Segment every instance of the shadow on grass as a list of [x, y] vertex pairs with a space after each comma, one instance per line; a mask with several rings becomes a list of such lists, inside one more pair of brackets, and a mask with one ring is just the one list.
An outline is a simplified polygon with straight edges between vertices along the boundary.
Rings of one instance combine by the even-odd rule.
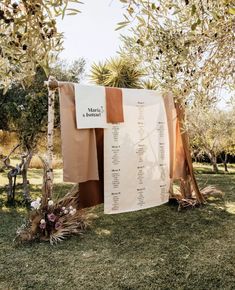
[[[54, 198], [56, 199], [62, 197], [71, 189], [73, 185], [71, 184], [58, 183], [54, 185]], [[23, 196], [22, 185], [18, 185], [16, 186], [15, 199], [15, 204], [14, 206], [16, 207], [24, 205]], [[30, 196], [32, 200], [34, 200], [38, 197], [41, 197], [42, 190], [42, 186], [40, 185], [30, 185]], [[7, 188], [5, 185], [4, 187], [0, 187], [0, 208], [4, 206], [7, 206]]]
[[[33, 244], [16, 248], [12, 246], [12, 240], [15, 234], [15, 230], [23, 221], [25, 214], [18, 209], [1, 210], [0, 217], [1, 232], [0, 245], [7, 251], [7, 255], [0, 255], [1, 260], [5, 263], [5, 267], [1, 270], [0, 279], [19, 285], [19, 289], [25, 288], [40, 289], [44, 286], [48, 289], [55, 289], [61, 285], [61, 279], [63, 279], [64, 289], [80, 289], [232, 289], [234, 263], [232, 250], [234, 235], [233, 224], [235, 220], [234, 215], [230, 214], [222, 207], [222, 203], [215, 202], [196, 209], [178, 212], [175, 206], [166, 205], [133, 213], [128, 213], [116, 215], [103, 215], [103, 206], [99, 206], [87, 213], [98, 216], [93, 221], [90, 228], [83, 237], [75, 237], [52, 248], [49, 244]], [[21, 265], [28, 265], [23, 272], [19, 270]], [[49, 272], [51, 277], [47, 279]], [[55, 269], [52, 265], [56, 265]]]
[[[27, 289], [55, 289], [59, 288], [66, 289], [167, 289], [201, 290], [208, 289], [233, 289], [235, 281], [234, 273], [235, 233], [235, 215], [228, 211], [228, 204], [235, 206], [235, 175], [217, 175], [205, 174], [197, 176], [200, 186], [213, 185], [226, 192], [223, 200], [213, 200], [206, 205], [195, 209], [178, 212], [177, 207], [169, 204], [136, 212], [114, 215], [103, 215], [103, 204], [87, 211], [87, 215], [91, 217], [91, 226], [83, 237], [74, 237], [54, 247], [44, 243], [36, 243], [32, 245], [15, 248], [12, 243], [16, 228], [21, 225], [26, 213], [25, 208], [7, 208], [3, 206], [0, 210], [0, 226], [1, 230], [0, 243], [0, 258], [4, 267], [0, 267], [0, 288]], [[70, 189], [71, 185], [57, 184], [54, 191], [62, 195]], [[32, 192], [36, 197], [40, 191], [40, 186], [32, 186]]]
[[[203, 164], [198, 163], [194, 163], [194, 169], [196, 174], [216, 174], [215, 172], [212, 171], [212, 167], [211, 165], [207, 163]], [[233, 164], [228, 164], [228, 172], [225, 172], [224, 170], [224, 166], [222, 164], [218, 164], [218, 166], [219, 172], [217, 174], [234, 175], [235, 175], [235, 165]]]

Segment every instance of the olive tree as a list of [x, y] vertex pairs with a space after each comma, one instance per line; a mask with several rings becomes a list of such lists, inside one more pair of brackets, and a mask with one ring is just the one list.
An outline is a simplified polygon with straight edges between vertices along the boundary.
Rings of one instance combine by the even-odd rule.
[[[10, 0], [2, 0], [0, 3], [0, 86], [6, 90], [13, 81], [24, 81], [33, 76], [38, 66], [42, 67], [48, 73], [49, 64], [54, 61], [57, 55], [62, 49], [63, 34], [57, 31], [56, 17], [75, 14], [79, 12], [76, 6], [81, 1], [73, 0], [40, 0], [36, 1], [32, 0], [20, 0], [15, 2]], [[73, 8], [70, 8], [71, 3], [73, 3]]]
[[234, 62], [235, 58], [234, 49], [235, 45], [234, 30], [234, 17], [235, 12], [234, 1], [230, 0], [164, 0], [160, 1], [140, 0], [120, 0], [126, 6], [126, 12], [124, 16], [124, 21], [119, 23], [118, 29], [130, 25], [131, 35], [123, 37], [124, 45], [121, 53], [143, 62], [148, 72], [159, 87], [172, 91], [177, 99], [197, 100], [198, 103], [201, 100], [207, 99], [209, 103], [213, 103], [218, 95], [218, 91], [223, 87], [228, 87], [234, 85]]
[[199, 153], [206, 154], [209, 158], [211, 162], [212, 166], [213, 172], [217, 173], [218, 171], [217, 161], [218, 157], [224, 155], [223, 162], [225, 167], [225, 171], [227, 171], [227, 165], [226, 154], [235, 154], [235, 143], [234, 139], [235, 135], [235, 119], [232, 111], [222, 111], [215, 108], [207, 108], [203, 109], [198, 107], [193, 107], [187, 110], [188, 117], [187, 118], [188, 120], [187, 125], [191, 143], [191, 146], [196, 149]]
[[[8, 170], [9, 187], [8, 192], [8, 199], [10, 200], [14, 198], [14, 193], [15, 187], [12, 180], [16, 180], [16, 175], [21, 175], [23, 180], [23, 196], [26, 201], [30, 199], [28, 181], [27, 175], [30, 162], [33, 155], [38, 152], [37, 143], [45, 135], [47, 127], [48, 95], [48, 91], [44, 84], [44, 82], [47, 78], [43, 69], [42, 68], [38, 68], [33, 80], [32, 84], [24, 88], [18, 83], [13, 84], [3, 96], [3, 91], [0, 91], [1, 98], [0, 109], [1, 109], [0, 124], [0, 130], [2, 130], [15, 133], [18, 144], [14, 147], [6, 158], [4, 158], [4, 163]], [[51, 73], [57, 77], [67, 81], [79, 82], [83, 75], [85, 63], [84, 59], [78, 59], [70, 64], [65, 61], [58, 61], [50, 70]], [[21, 162], [16, 166], [12, 166], [9, 159], [16, 149], [21, 152]], [[54, 128], [59, 127], [59, 108], [58, 95], [55, 96], [55, 119]]]

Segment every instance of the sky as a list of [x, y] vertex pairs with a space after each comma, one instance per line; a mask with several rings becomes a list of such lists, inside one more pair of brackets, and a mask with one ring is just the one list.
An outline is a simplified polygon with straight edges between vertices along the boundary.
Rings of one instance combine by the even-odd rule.
[[[123, 21], [123, 15], [124, 9], [122, 9], [123, 5], [119, 0], [84, 0], [84, 4], [77, 6], [82, 12], [74, 16], [66, 16], [63, 20], [59, 19], [58, 22], [58, 30], [64, 33], [64, 49], [60, 56], [60, 57], [69, 61], [72, 61], [82, 57], [87, 61], [86, 70], [89, 74], [89, 69], [92, 63], [106, 60], [117, 55], [118, 50], [121, 45], [120, 34], [125, 34], [126, 30], [121, 30], [115, 31], [118, 22]], [[226, 102], [229, 98], [229, 93], [224, 90], [222, 99], [219, 103], [219, 107], [222, 109], [226, 109]], [[87, 83], [89, 79], [85, 78], [82, 83]]]
[[84, 0], [84, 4], [77, 6], [83, 12], [73, 16], [68, 16], [58, 22], [58, 28], [60, 32], [64, 32], [65, 41], [64, 42], [64, 50], [61, 54], [61, 58], [69, 60], [74, 60], [80, 57], [85, 58], [89, 66], [93, 62], [102, 61], [115, 55], [121, 43], [120, 38], [120, 31], [115, 31], [118, 22], [123, 21], [123, 15], [122, 4], [117, 0]]

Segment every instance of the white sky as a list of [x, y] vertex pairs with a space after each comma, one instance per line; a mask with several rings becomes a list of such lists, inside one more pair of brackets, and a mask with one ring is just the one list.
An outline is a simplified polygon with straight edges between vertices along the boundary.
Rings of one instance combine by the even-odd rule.
[[115, 31], [118, 22], [123, 21], [123, 15], [122, 4], [117, 0], [84, 0], [84, 4], [77, 6], [83, 12], [73, 16], [68, 16], [61, 20], [58, 21], [58, 27], [60, 32], [64, 32], [65, 39], [64, 44], [64, 50], [61, 54], [61, 58], [69, 60], [74, 60], [82, 57], [86, 59], [88, 64], [90, 64], [95, 61], [102, 61], [115, 55], [120, 45], [120, 38], [119, 40], [120, 31]]

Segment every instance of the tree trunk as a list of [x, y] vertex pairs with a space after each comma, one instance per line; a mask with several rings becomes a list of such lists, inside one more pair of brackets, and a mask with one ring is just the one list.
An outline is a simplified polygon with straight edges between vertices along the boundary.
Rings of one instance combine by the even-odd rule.
[[15, 198], [15, 192], [16, 182], [16, 178], [19, 172], [17, 167], [10, 166], [8, 167], [12, 169], [8, 172], [8, 198], [7, 202], [10, 204], [14, 204]]
[[228, 155], [226, 152], [223, 160], [222, 156], [221, 155], [221, 159], [223, 163], [225, 172], [228, 172], [228, 168], [227, 164], [228, 160]]
[[8, 190], [7, 201], [10, 205], [13, 201], [13, 178], [10, 173], [12, 171], [8, 172]]
[[218, 173], [219, 172], [217, 164], [217, 157], [216, 156], [212, 156], [211, 158], [211, 162], [213, 170], [214, 173]]
[[228, 172], [227, 162], [222, 163], [224, 164], [224, 168], [225, 172]]
[[25, 202], [28, 203], [31, 201], [30, 195], [29, 192], [29, 185], [27, 176], [28, 172], [28, 168], [32, 158], [33, 154], [31, 151], [26, 158], [26, 159], [23, 166], [21, 173], [23, 181], [23, 197]]

